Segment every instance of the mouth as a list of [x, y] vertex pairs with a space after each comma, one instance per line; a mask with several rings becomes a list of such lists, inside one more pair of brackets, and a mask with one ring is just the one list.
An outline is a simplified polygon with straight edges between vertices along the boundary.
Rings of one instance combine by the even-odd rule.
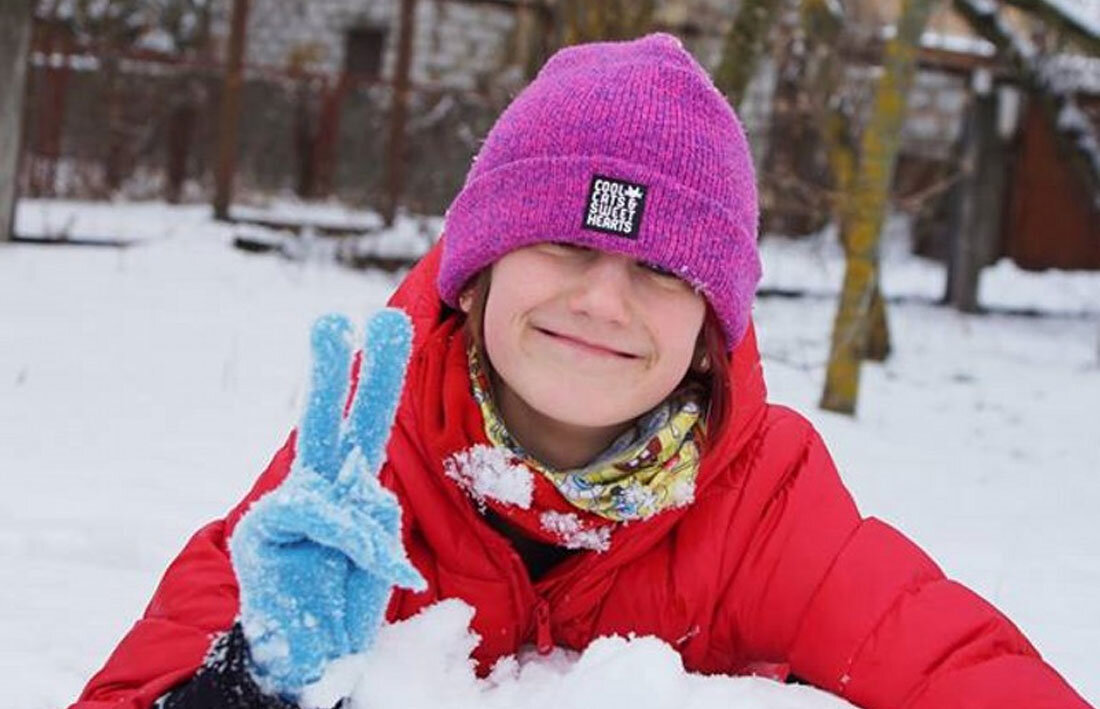
[[638, 358], [638, 356], [630, 353], [623, 352], [594, 343], [589, 342], [582, 339], [538, 327], [534, 327], [535, 330], [561, 343], [590, 354], [599, 355], [599, 356], [633, 360]]

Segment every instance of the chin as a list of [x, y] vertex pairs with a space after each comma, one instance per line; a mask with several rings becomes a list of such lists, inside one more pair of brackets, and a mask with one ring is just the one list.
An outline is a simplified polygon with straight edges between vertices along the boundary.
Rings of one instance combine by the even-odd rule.
[[543, 415], [569, 425], [595, 428], [619, 425], [634, 419], [646, 411], [635, 411], [627, 406], [617, 406], [603, 398], [598, 398], [598, 404], [590, 400], [571, 399], [563, 401], [558, 399], [561, 394], [560, 388], [550, 396], [540, 399], [545, 403], [541, 405], [529, 404]]
[[547, 413], [546, 415], [562, 423], [581, 428], [607, 428], [621, 425], [633, 421], [637, 416], [593, 416], [590, 412], [566, 412], [561, 414]]

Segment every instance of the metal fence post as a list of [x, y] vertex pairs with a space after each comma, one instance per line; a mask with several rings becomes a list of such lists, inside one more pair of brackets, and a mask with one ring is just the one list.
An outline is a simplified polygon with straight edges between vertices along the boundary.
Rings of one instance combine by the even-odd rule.
[[416, 0], [401, 0], [399, 38], [395, 69], [392, 84], [392, 100], [389, 137], [387, 148], [387, 200], [384, 206], [384, 223], [388, 227], [393, 225], [403, 189], [404, 175], [404, 149], [407, 107], [416, 4]]
[[238, 145], [240, 105], [243, 57], [246, 44], [247, 22], [249, 10], [249, 0], [234, 0], [233, 5], [231, 27], [227, 55], [227, 63], [222, 95], [218, 133], [218, 146], [215, 181], [214, 212], [215, 218], [226, 221], [229, 217], [229, 208], [231, 203]]

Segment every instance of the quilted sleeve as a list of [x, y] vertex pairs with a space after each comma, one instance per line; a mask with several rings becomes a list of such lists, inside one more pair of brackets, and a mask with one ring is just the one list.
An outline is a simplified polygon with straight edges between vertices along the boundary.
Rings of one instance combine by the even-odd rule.
[[747, 493], [761, 495], [760, 517], [730, 593], [739, 635], [754, 657], [788, 663], [792, 674], [864, 708], [876, 709], [964, 707], [973, 709], [1009, 706], [1083, 708], [1088, 706], [1040, 656], [1019, 630], [994, 607], [963, 586], [946, 578], [937, 565], [906, 536], [876, 518], [862, 519], [842, 482], [820, 436], [802, 418], [793, 416], [770, 434], [785, 442], [786, 462], [773, 467], [779, 472], [749, 483]]

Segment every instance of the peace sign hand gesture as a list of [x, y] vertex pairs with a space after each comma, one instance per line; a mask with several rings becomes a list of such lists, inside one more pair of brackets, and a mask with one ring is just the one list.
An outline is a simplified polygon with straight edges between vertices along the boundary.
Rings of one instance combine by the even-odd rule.
[[359, 382], [348, 417], [343, 417], [352, 356], [350, 323], [343, 316], [329, 315], [318, 320], [312, 331], [313, 360], [309, 401], [298, 434], [295, 460], [287, 477], [279, 487], [256, 502], [239, 522], [228, 544], [241, 593], [240, 623], [250, 649], [253, 676], [265, 691], [294, 699], [304, 686], [319, 679], [328, 661], [369, 648], [381, 623], [394, 585], [420, 591], [427, 583], [408, 560], [400, 538], [400, 503], [377, 481], [401, 392], [411, 347], [411, 324], [403, 311], [387, 308], [376, 313], [367, 324]]

